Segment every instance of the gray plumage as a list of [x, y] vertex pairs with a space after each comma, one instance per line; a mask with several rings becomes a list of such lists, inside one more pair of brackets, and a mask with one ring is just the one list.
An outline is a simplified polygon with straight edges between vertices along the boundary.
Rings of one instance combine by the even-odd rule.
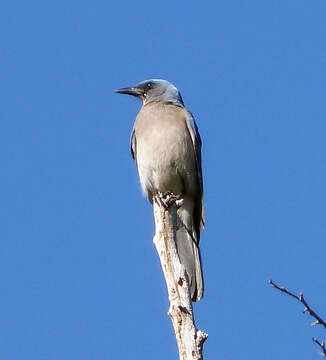
[[200, 237], [200, 230], [204, 223], [203, 190], [201, 162], [201, 139], [192, 114], [185, 107], [180, 94], [176, 87], [165, 80], [155, 79], [145, 81], [133, 87], [120, 89], [115, 92], [136, 96], [142, 100], [143, 105], [136, 119], [131, 138], [131, 147], [132, 155], [137, 164], [142, 190], [152, 203], [154, 195], [170, 192], [176, 195], [181, 195], [183, 202], [177, 211], [178, 215], [177, 242], [177, 248], [181, 263], [185, 266], [189, 278], [192, 300], [197, 301], [202, 298], [204, 289], [199, 245]]

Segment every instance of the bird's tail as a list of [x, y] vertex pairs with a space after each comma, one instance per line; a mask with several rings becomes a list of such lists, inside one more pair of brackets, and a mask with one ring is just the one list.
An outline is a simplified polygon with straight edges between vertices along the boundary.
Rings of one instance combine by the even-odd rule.
[[199, 301], [203, 296], [204, 289], [204, 285], [202, 271], [201, 259], [200, 250], [195, 239], [193, 234], [183, 226], [177, 230], [176, 237], [176, 242], [178, 254], [181, 262], [185, 267], [188, 276], [191, 295], [193, 301]]

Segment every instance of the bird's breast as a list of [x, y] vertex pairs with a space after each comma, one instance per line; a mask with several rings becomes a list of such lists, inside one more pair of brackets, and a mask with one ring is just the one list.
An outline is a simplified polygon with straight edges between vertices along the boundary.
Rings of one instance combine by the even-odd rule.
[[137, 145], [137, 149], [136, 153], [138, 169], [141, 183], [145, 192], [165, 192], [170, 191], [178, 194], [184, 192], [184, 188], [194, 170], [195, 164], [193, 145], [185, 122], [184, 109], [169, 105], [162, 106], [154, 104], [157, 106], [147, 106], [143, 107], [136, 120], [135, 127], [135, 133]]

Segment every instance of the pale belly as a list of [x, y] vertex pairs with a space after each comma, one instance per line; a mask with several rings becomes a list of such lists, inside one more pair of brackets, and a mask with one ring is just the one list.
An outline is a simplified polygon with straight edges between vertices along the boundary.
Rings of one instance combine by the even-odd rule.
[[136, 126], [137, 152], [137, 163], [140, 180], [143, 191], [149, 198], [159, 192], [163, 193], [167, 192], [171, 192], [175, 194], [184, 194], [192, 191], [192, 187], [198, 185], [196, 179], [197, 174], [193, 144], [185, 124], [176, 121], [172, 116], [168, 116], [164, 119], [158, 118], [152, 116], [151, 121], [146, 124], [147, 126], [138, 131]]

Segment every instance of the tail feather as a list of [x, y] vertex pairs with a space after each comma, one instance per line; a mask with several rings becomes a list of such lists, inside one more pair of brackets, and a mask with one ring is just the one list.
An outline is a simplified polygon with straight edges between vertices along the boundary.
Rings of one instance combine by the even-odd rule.
[[202, 272], [201, 260], [200, 251], [198, 246], [195, 240], [192, 235], [188, 232], [184, 226], [177, 230], [176, 238], [176, 242], [178, 254], [181, 262], [185, 267], [188, 276], [190, 288], [191, 296], [193, 301], [199, 301], [203, 297], [204, 287]]
[[194, 250], [195, 271], [196, 285], [196, 287], [194, 293], [192, 293], [192, 300], [194, 301], [198, 301], [203, 297], [204, 289], [204, 284], [202, 272], [202, 268], [201, 255], [199, 247], [194, 243], [193, 242]]

